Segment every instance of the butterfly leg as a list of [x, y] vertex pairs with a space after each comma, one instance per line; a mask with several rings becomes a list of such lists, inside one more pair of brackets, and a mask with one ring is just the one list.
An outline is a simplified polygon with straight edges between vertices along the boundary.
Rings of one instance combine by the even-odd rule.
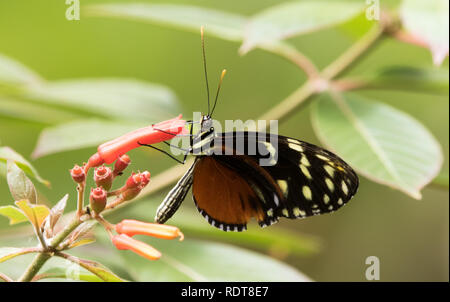
[[184, 161], [182, 161], [178, 159], [168, 152], [164, 150], [158, 148], [151, 145], [145, 144], [143, 144], [139, 142], [136, 142], [141, 146], [143, 146], [151, 148], [159, 151], [167, 155], [171, 158], [178, 162], [179, 163], [184, 164], [186, 161], [187, 155], [188, 153], [185, 154], [183, 160]]
[[[154, 130], [167, 134], [171, 135], [175, 137], [175, 136], [182, 137], [189, 137], [193, 135], [192, 132], [192, 130], [190, 134], [177, 134], [166, 131], [161, 129], [155, 128], [154, 129]], [[191, 120], [189, 120], [184, 123], [188, 124], [191, 124], [198, 123]], [[152, 124], [152, 128], [154, 125], [156, 124]]]
[[192, 184], [193, 180], [193, 171], [195, 166], [195, 162], [186, 172], [180, 179], [177, 183], [167, 195], [156, 211], [155, 222], [160, 223], [165, 223], [168, 219], [172, 217], [179, 207], [186, 196]]

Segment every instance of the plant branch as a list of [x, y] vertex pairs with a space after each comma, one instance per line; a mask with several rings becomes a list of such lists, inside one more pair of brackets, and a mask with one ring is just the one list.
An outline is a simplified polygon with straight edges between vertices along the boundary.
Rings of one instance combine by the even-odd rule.
[[[37, 255], [21, 277], [17, 280], [23, 282], [27, 282], [31, 281], [48, 259], [52, 257], [53, 252], [49, 250], [41, 252]], [[73, 220], [61, 231], [52, 239], [48, 247], [50, 249], [55, 250], [62, 241], [74, 230], [80, 225], [83, 221], [79, 219], [76, 215]]]
[[27, 282], [31, 281], [45, 263], [51, 256], [50, 253], [44, 252], [42, 252], [37, 255], [33, 260], [24, 273], [18, 280], [20, 282]]
[[83, 213], [84, 197], [84, 193], [86, 184], [87, 183], [83, 182], [77, 185], [77, 216], [80, 217], [81, 217]]
[[288, 44], [281, 42], [279, 43], [261, 46], [260, 48], [273, 53], [277, 54], [282, 57], [295, 64], [305, 72], [309, 79], [313, 79], [318, 77], [319, 73], [318, 69], [316, 67], [312, 61], [299, 51], [295, 48]]
[[44, 249], [44, 250], [48, 248], [47, 244], [45, 240], [42, 232], [40, 228], [36, 226], [33, 225], [33, 226], [35, 230], [36, 235], [41, 245], [42, 249]]
[[341, 74], [360, 60], [362, 56], [368, 53], [368, 50], [372, 49], [376, 42], [378, 42], [382, 36], [384, 32], [385, 27], [382, 25], [375, 25], [358, 41], [354, 44], [345, 52], [333, 62], [324, 69], [321, 73], [323, 79], [330, 80], [336, 77]]

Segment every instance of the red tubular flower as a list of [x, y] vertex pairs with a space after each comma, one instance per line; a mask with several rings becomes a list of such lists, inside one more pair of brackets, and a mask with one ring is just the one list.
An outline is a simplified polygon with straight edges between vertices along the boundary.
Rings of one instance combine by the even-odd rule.
[[115, 225], [116, 232], [120, 234], [125, 234], [129, 236], [140, 235], [145, 235], [159, 238], [164, 239], [173, 239], [179, 237], [181, 242], [184, 238], [184, 235], [177, 227], [173, 226], [154, 223], [148, 223], [135, 220], [124, 220]]
[[110, 167], [101, 166], [97, 168], [96, 168], [94, 172], [94, 180], [96, 184], [98, 187], [102, 187], [106, 190], [109, 191], [112, 185], [113, 177], [113, 175]]
[[172, 139], [175, 136], [179, 134], [186, 134], [187, 130], [185, 127], [185, 120], [181, 120], [181, 114], [176, 118], [169, 120], [150, 126], [135, 130], [113, 140], [105, 143], [98, 147], [98, 154], [107, 165], [113, 162], [121, 155], [126, 153], [131, 150], [140, 146], [138, 142], [142, 144], [153, 144]]
[[122, 250], [130, 250], [137, 254], [150, 260], [156, 260], [161, 257], [161, 253], [149, 245], [145, 243], [132, 238], [124, 234], [119, 234], [121, 235], [116, 235], [112, 237], [112, 242], [116, 247], [117, 249]]
[[107, 193], [103, 188], [99, 187], [98, 187], [94, 189], [91, 189], [90, 198], [90, 204], [91, 208], [96, 214], [100, 214], [104, 209], [106, 205], [107, 201]]
[[83, 168], [77, 165], [75, 165], [73, 169], [70, 170], [70, 173], [73, 180], [78, 183], [81, 183], [85, 181], [86, 176], [85, 172]]

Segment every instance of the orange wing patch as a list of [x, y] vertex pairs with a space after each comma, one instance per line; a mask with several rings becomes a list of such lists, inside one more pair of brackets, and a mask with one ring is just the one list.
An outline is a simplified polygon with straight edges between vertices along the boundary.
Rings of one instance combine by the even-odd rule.
[[226, 230], [240, 230], [245, 229], [245, 226], [252, 216], [258, 220], [262, 220], [264, 216], [264, 212], [260, 205], [259, 199], [253, 190], [245, 180], [236, 172], [217, 161], [212, 157], [204, 157], [199, 159], [194, 170], [193, 185], [193, 194], [196, 205], [211, 225]]

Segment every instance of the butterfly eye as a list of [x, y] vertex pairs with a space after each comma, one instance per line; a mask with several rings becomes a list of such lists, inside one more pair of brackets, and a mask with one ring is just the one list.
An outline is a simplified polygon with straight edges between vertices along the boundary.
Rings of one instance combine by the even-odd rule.
[[210, 130], [212, 133], [214, 131], [214, 127], [211, 127]]

